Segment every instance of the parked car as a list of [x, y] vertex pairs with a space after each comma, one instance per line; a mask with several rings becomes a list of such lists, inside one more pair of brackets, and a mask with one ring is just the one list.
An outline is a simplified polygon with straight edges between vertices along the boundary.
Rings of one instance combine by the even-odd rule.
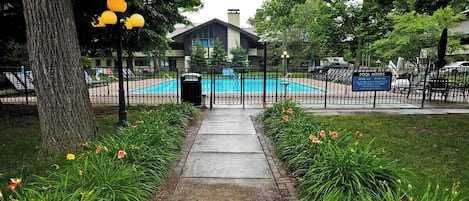
[[469, 61], [458, 61], [447, 65], [440, 69], [440, 72], [452, 73], [461, 72], [469, 72]]
[[349, 64], [347, 62], [339, 61], [335, 61], [310, 69], [309, 70], [310, 73], [325, 73], [330, 69], [347, 69], [349, 68]]

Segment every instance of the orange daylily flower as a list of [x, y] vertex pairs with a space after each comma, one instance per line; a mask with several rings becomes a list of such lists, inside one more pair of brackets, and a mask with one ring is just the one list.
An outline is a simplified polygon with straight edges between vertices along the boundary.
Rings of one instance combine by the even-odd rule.
[[102, 147], [101, 146], [97, 146], [95, 153], [98, 154], [100, 154], [102, 151]]
[[320, 136], [325, 139], [326, 137], [326, 132], [323, 130], [320, 131]]
[[120, 150], [119, 152], [118, 150], [118, 154], [117, 158], [119, 159], [123, 159], [127, 154], [124, 150]]
[[358, 129], [355, 133], [356, 138], [357, 137], [360, 137], [364, 134], [360, 131]]
[[312, 135], [310, 135], [309, 138], [312, 142], [312, 143], [316, 144], [320, 144], [323, 142], [319, 140], [316, 136]]
[[10, 178], [10, 182], [8, 188], [12, 191], [16, 190], [16, 189], [19, 185], [21, 183], [21, 179], [19, 178]]
[[293, 113], [293, 109], [291, 108], [290, 108], [286, 111], [288, 114], [292, 114]]
[[289, 119], [288, 115], [286, 115], [282, 117], [283, 122], [284, 121], [288, 121]]
[[338, 137], [338, 132], [337, 131], [334, 131], [330, 132], [330, 135], [332, 139], [337, 139]]

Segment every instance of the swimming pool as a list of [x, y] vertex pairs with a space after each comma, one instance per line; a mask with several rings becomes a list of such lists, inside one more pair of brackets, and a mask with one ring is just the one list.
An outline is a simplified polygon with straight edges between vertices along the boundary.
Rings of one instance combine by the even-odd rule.
[[[134, 94], [149, 93], [173, 93], [180, 92], [181, 84], [180, 79], [171, 79], [158, 84], [153, 85], [148, 87], [133, 90], [130, 92]], [[215, 79], [215, 92], [220, 93], [241, 92], [241, 79]], [[258, 93], [263, 92], [263, 79], [259, 79], [245, 78], [243, 84], [244, 92], [249, 93]], [[319, 88], [312, 87], [291, 81], [288, 81], [287, 90], [290, 92], [306, 92], [310, 93], [315, 92], [322, 92], [325, 91]], [[277, 91], [282, 92], [285, 90], [285, 85], [283, 80], [279, 79], [266, 79], [266, 92], [273, 92]], [[202, 79], [202, 93], [210, 93], [212, 84], [210, 79]]]

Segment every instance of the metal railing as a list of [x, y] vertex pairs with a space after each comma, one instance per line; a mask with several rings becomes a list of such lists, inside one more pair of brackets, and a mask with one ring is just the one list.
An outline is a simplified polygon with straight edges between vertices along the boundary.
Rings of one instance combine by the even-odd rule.
[[[428, 102], [455, 103], [467, 103], [469, 96], [469, 73], [416, 73], [398, 81], [393, 81], [391, 91], [368, 91], [360, 92], [352, 91], [352, 76], [353, 72], [370, 70], [331, 69], [323, 73], [310, 73], [307, 68], [289, 68], [287, 75], [283, 75], [281, 69], [269, 68], [264, 77], [263, 69], [248, 69], [232, 68], [233, 74], [229, 75], [222, 73], [223, 69], [208, 69], [202, 72], [202, 83], [204, 103], [213, 107], [229, 105], [241, 107], [250, 106], [261, 106], [265, 103], [270, 104], [284, 100], [293, 100], [308, 107], [325, 108], [346, 107], [369, 108], [422, 108]], [[170, 102], [181, 103], [181, 89], [180, 76], [189, 69], [174, 69], [164, 68], [150, 73], [130, 70], [125, 78], [124, 87], [127, 105], [146, 104], [154, 104]], [[27, 71], [22, 74], [20, 68], [0, 68], [0, 101], [5, 104], [35, 104], [34, 80], [21, 81], [21, 78], [29, 78]], [[118, 83], [116, 78], [111, 75], [96, 75], [93, 71], [87, 70], [89, 91], [90, 99], [94, 105], [118, 105]], [[20, 81], [13, 81], [12, 74]], [[370, 71], [380, 71], [379, 68]], [[436, 80], [440, 80], [436, 86]]]

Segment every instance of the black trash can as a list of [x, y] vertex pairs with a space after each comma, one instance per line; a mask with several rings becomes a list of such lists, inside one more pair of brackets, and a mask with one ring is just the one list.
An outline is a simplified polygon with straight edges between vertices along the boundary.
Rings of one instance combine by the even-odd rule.
[[182, 102], [186, 102], [191, 103], [195, 105], [201, 105], [202, 97], [202, 75], [197, 73], [186, 73], [181, 76], [181, 94]]

